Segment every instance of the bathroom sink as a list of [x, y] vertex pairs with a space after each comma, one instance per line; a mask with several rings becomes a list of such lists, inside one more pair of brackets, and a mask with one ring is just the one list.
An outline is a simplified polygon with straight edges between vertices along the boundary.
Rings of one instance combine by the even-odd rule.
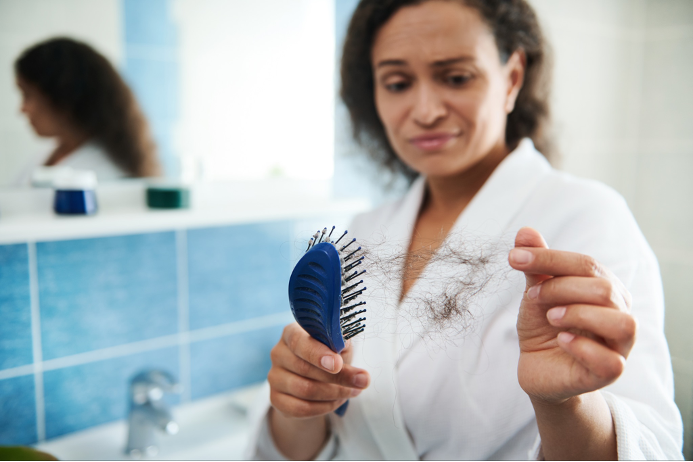
[[[249, 434], [249, 425], [247, 417], [247, 409], [253, 402], [261, 385], [255, 385], [251, 387], [174, 407], [172, 411], [180, 431], [175, 435], [161, 435], [158, 453], [149, 455], [145, 458], [157, 460], [241, 460]], [[125, 447], [127, 435], [127, 419], [102, 425], [37, 444], [36, 449], [49, 453], [62, 460], [106, 460], [131, 459], [123, 451]]]

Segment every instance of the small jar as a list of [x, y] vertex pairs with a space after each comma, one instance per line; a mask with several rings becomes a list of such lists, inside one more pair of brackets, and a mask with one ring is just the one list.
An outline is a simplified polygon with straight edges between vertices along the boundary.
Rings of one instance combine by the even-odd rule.
[[167, 180], [150, 180], [146, 192], [146, 202], [148, 207], [152, 209], [185, 209], [190, 208], [190, 187], [187, 183], [177, 180], [165, 179]]
[[64, 215], [91, 215], [96, 213], [98, 208], [97, 206], [96, 193], [97, 179], [96, 175], [93, 171], [83, 170], [71, 170], [65, 172], [54, 179], [53, 184], [55, 191], [54, 210], [57, 214]]

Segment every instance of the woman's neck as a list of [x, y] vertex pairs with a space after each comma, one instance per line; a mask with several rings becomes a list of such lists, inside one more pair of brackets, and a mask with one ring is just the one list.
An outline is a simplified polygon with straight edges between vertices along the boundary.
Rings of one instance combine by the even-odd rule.
[[428, 177], [425, 203], [422, 208], [435, 215], [450, 215], [456, 217], [464, 210], [488, 179], [496, 168], [509, 153], [508, 149], [504, 144], [495, 148], [476, 164], [467, 170], [457, 175], [441, 177]]
[[53, 166], [58, 164], [85, 143], [87, 139], [85, 135], [74, 133], [70, 133], [58, 137], [58, 143], [56, 148], [45, 163], [45, 166]]
[[507, 155], [509, 151], [504, 144], [500, 148], [492, 150], [479, 162], [464, 172], [458, 175], [442, 177], [428, 177], [426, 191], [423, 203], [416, 221], [408, 250], [400, 297], [400, 301], [404, 298], [427, 264], [432, 255], [436, 251], [452, 228], [458, 217], [487, 180], [495, 169]]

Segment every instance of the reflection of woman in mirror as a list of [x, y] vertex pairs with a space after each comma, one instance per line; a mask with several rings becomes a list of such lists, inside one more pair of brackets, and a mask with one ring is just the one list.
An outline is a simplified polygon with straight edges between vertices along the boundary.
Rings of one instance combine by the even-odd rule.
[[33, 170], [40, 166], [64, 166], [95, 171], [100, 182], [129, 177], [146, 177], [158, 174], [159, 166], [146, 121], [131, 91], [107, 59], [88, 45], [68, 38], [56, 38], [38, 44], [24, 51], [15, 63], [16, 82], [22, 94], [21, 111], [27, 116], [37, 136], [57, 139], [57, 145], [52, 152], [32, 160], [20, 177], [16, 179], [16, 184], [27, 184]]

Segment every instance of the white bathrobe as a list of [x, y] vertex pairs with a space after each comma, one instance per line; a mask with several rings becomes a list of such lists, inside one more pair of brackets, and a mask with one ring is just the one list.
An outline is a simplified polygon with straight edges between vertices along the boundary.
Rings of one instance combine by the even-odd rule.
[[[658, 263], [621, 195], [600, 183], [576, 178], [553, 169], [527, 138], [502, 162], [456, 222], [447, 239], [447, 245], [479, 249], [480, 254], [496, 255], [494, 278], [481, 293], [472, 298], [467, 318], [454, 329], [441, 329], [424, 316], [421, 301], [428, 296], [440, 296], [451, 277], [467, 278], [468, 269], [444, 260], [428, 265], [401, 304], [397, 300], [401, 286], [400, 268], [371, 268], [375, 274], [366, 279], [368, 308], [366, 333], [355, 344], [353, 365], [369, 370], [372, 380], [370, 387], [351, 402], [344, 418], [330, 415], [331, 436], [318, 459], [536, 459], [541, 444], [531, 403], [517, 382], [519, 350], [516, 322], [524, 284], [524, 274], [508, 269], [507, 254], [520, 227], [530, 226], [540, 231], [551, 248], [591, 255], [614, 272], [633, 295], [632, 312], [639, 324], [638, 336], [622, 376], [615, 383], [601, 390], [612, 412], [616, 428], [619, 459], [682, 458], [682, 420], [673, 399], [673, 375], [664, 329], [664, 303]], [[419, 178], [402, 199], [356, 218], [348, 233], [387, 256], [406, 250], [424, 192], [425, 179]], [[282, 458], [271, 439], [266, 420], [270, 394], [267, 386], [254, 412], [254, 429], [246, 457], [251, 458]]]
[[[128, 174], [113, 162], [104, 149], [98, 144], [92, 141], [87, 141], [78, 148], [59, 163], [60, 166], [69, 167], [78, 170], [89, 170], [95, 173], [100, 183], [110, 182], [126, 178]], [[31, 186], [32, 175], [35, 170], [43, 165], [50, 157], [52, 150], [47, 152], [43, 152], [31, 158], [13, 180], [11, 184], [12, 187], [24, 187]]]

